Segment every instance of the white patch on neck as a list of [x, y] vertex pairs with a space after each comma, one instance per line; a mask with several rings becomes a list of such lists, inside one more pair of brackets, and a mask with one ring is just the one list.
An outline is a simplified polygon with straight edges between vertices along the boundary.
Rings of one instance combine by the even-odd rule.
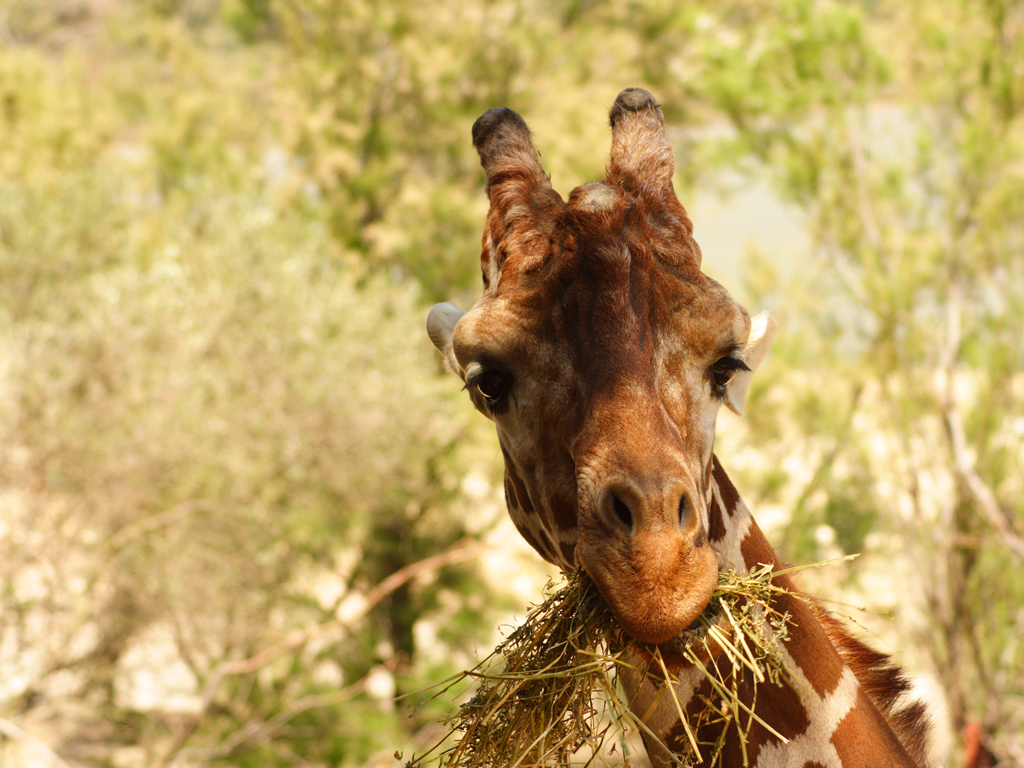
[[859, 684], [852, 670], [845, 666], [835, 690], [823, 697], [818, 696], [807, 677], [787, 651], [783, 649], [787, 669], [800, 696], [809, 722], [807, 729], [786, 744], [779, 742], [765, 745], [761, 748], [754, 768], [800, 768], [810, 761], [828, 768], [844, 768], [841, 758], [831, 740], [841, 722], [854, 707], [858, 698]]
[[726, 530], [726, 536], [721, 541], [712, 543], [719, 555], [721, 564], [734, 570], [745, 577], [749, 572], [742, 553], [742, 545], [754, 523], [753, 518], [743, 501], [738, 498], [736, 508], [731, 515], [724, 502], [717, 480], [711, 478], [712, 495], [722, 511], [722, 522]]

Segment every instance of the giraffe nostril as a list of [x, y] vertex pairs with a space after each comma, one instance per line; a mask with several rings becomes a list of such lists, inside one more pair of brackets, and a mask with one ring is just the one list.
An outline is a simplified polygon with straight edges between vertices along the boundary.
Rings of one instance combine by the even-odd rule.
[[612, 493], [612, 504], [613, 510], [617, 518], [628, 528], [632, 531], [633, 525], [633, 517], [630, 509], [626, 502], [621, 499], [618, 495]]
[[680, 498], [678, 504], [678, 523], [680, 527], [682, 527], [687, 516], [687, 498], [684, 493]]

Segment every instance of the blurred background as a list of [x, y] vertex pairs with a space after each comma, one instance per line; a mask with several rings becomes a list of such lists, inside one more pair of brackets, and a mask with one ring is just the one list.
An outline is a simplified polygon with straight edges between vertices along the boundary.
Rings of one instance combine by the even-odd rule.
[[557, 191], [602, 177], [609, 144], [607, 110], [622, 87], [643, 85], [662, 101], [677, 159], [676, 189], [694, 219], [706, 269], [751, 310], [770, 309], [782, 329], [741, 419], [721, 417], [717, 451], [785, 561], [808, 562], [860, 551], [859, 560], [806, 573], [804, 584], [906, 665], [935, 710], [934, 763], [959, 768], [1024, 766], [1024, 3], [1007, 0], [430, 0], [0, 0], [0, 766], [390, 766], [431, 744], [451, 696], [431, 703], [421, 689], [475, 663], [541, 593], [549, 572], [505, 521], [497, 441], [425, 338], [424, 314], [439, 299], [469, 307], [479, 294], [479, 240], [488, 204], [469, 126], [488, 107], [507, 104], [527, 117]]

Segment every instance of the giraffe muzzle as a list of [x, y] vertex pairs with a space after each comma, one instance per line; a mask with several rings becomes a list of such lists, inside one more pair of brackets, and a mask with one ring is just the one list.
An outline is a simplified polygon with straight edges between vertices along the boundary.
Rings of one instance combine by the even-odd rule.
[[718, 580], [718, 557], [712, 548], [682, 483], [668, 483], [660, 492], [644, 494], [635, 483], [617, 480], [606, 485], [592, 511], [581, 519], [576, 558], [594, 581], [622, 628], [637, 640], [649, 643], [663, 643], [684, 632], [700, 615], [708, 604]]

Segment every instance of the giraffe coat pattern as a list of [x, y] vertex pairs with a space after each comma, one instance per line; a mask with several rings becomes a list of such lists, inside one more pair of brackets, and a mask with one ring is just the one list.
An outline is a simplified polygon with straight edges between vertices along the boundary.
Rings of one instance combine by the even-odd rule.
[[[707, 607], [723, 566], [746, 572], [760, 564], [781, 564], [713, 454], [716, 417], [722, 404], [741, 413], [751, 376], [768, 352], [776, 327], [765, 313], [753, 318], [715, 281], [703, 274], [692, 223], [671, 186], [675, 163], [659, 105], [650, 93], [633, 87], [622, 92], [611, 109], [612, 147], [605, 180], [577, 187], [565, 202], [551, 185], [524, 119], [508, 108], [489, 109], [473, 126], [472, 137], [484, 168], [490, 207], [482, 240], [483, 297], [465, 314], [449, 304], [437, 305], [428, 319], [429, 337], [464, 383], [476, 408], [495, 423], [505, 465], [505, 494], [512, 521], [543, 558], [569, 571], [581, 566], [591, 577], [624, 630], [646, 643], [665, 643], [689, 628]], [[853, 639], [838, 622], [799, 595], [780, 596], [791, 618], [784, 649], [794, 686], [754, 685], [744, 667], [732, 671], [751, 708], [789, 741], [785, 743], [755, 723], [744, 746], [727, 734], [719, 758], [723, 766], [748, 764], [757, 768], [795, 767], [914, 766], [924, 760], [923, 708], [902, 702], [909, 686], [889, 660]], [[675, 705], [659, 689], [661, 678], [643, 673], [641, 666], [621, 678], [635, 711], [651, 729], [644, 740], [654, 765], [672, 765], [668, 751], [685, 755], [686, 741]], [[710, 694], [695, 671], [679, 663], [677, 695], [688, 709]], [[721, 733], [699, 732], [699, 741], [714, 744]], [[777, 575], [774, 581], [796, 594], [791, 578]]]

